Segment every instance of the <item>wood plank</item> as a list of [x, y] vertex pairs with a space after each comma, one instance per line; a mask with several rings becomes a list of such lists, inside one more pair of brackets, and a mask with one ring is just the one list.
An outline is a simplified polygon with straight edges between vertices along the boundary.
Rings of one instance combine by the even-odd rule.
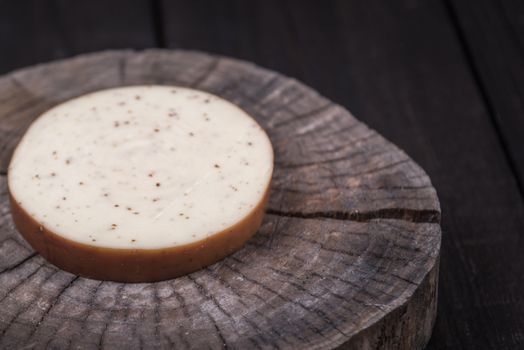
[[[241, 1], [222, 1], [223, 9], [206, 7], [205, 2], [199, 0], [181, 4], [165, 1], [166, 38], [169, 46], [208, 50], [248, 59], [301, 79], [335, 101], [347, 107], [359, 118], [365, 121], [404, 149], [428, 171], [439, 193], [444, 210], [443, 221], [444, 232], [438, 321], [429, 348], [477, 348], [512, 349], [520, 346], [524, 335], [523, 305], [524, 265], [514, 263], [520, 259], [524, 243], [520, 237], [524, 229], [524, 208], [515, 179], [505, 159], [505, 154], [444, 5], [439, 1], [409, 1], [401, 2], [379, 1], [334, 1], [314, 2], [292, 1], [255, 1], [246, 5]], [[205, 29], [194, 26], [188, 27], [184, 23], [206, 23]]]
[[[238, 58], [253, 61], [268, 68], [283, 72], [291, 76], [300, 77], [304, 72], [301, 61], [305, 58], [300, 56], [296, 49], [298, 44], [294, 39], [287, 19], [285, 2], [273, 0], [265, 1], [258, 0], [248, 2], [244, 1], [230, 0], [218, 2], [211, 2], [203, 0], [193, 1], [163, 1], [163, 17], [166, 45], [170, 48], [197, 49], [224, 55], [232, 55]], [[195, 23], [205, 23], [205, 25], [195, 25]]]
[[141, 48], [154, 46], [155, 42], [149, 0], [119, 0], [113, 1], [95, 0], [91, 1], [43, 0], [30, 0], [28, 1], [0, 1], [0, 8], [0, 61], [0, 74], [24, 66], [70, 56], [85, 52], [116, 48]]
[[521, 192], [524, 188], [524, 149], [521, 144], [524, 137], [524, 22], [524, 2], [517, 0], [499, 0], [459, 1], [451, 0], [449, 7], [458, 31], [462, 38], [476, 77], [489, 104], [491, 117], [502, 138], [513, 168], [518, 176]]

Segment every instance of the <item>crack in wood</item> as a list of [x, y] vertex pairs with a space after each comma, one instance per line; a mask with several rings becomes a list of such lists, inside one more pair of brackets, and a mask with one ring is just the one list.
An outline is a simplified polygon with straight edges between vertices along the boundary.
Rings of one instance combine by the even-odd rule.
[[[293, 116], [294, 117], [280, 122], [275, 123], [272, 128], [278, 128], [301, 120], [310, 117], [318, 115], [326, 111], [335, 106], [336, 105], [329, 101], [324, 104], [307, 112], [300, 114], [292, 113]], [[289, 103], [286, 105], [290, 105]]]
[[[30, 248], [28, 247], [28, 243], [20, 240], [23, 238], [12, 235], [13, 236], [9, 236], [4, 239], [0, 241], [0, 248], [2, 248], [4, 244], [10, 243], [10, 242], [17, 246], [17, 248], [19, 248], [24, 251], [26, 251], [30, 254], [32, 254], [35, 252]], [[8, 212], [0, 214], [0, 219], [2, 219], [7, 218], [10, 214]], [[0, 270], [0, 274], [4, 272]], [[12, 249], [17, 249], [13, 247]], [[15, 263], [13, 264], [17, 264], [19, 263]]]
[[26, 263], [26, 262], [30, 260], [38, 254], [35, 252], [34, 252], [30, 254], [30, 255], [16, 263], [15, 264], [8, 267], [3, 270], [0, 271], [0, 274], [11, 271]]
[[[31, 96], [34, 96], [34, 94], [28, 89], [26, 87], [17, 77], [15, 74], [11, 75], [10, 74], [9, 81], [20, 90], [25, 93], [26, 93]], [[4, 102], [3, 100], [2, 102]]]
[[262, 85], [254, 95], [246, 97], [253, 101], [254, 105], [253, 108], [261, 107], [260, 106], [262, 101], [263, 103], [269, 94], [273, 92], [278, 86], [277, 82], [279, 82], [281, 78], [278, 74], [274, 74], [267, 82]]
[[1, 303], [11, 295], [11, 293], [15, 291], [32, 277], [40, 271], [44, 266], [40, 265], [33, 271], [28, 275], [26, 276], [20, 281], [12, 287], [4, 292], [4, 294], [0, 300], [0, 304]]
[[158, 288], [158, 283], [157, 285], [156, 283], [152, 285], [153, 291], [154, 308], [153, 306], [154, 313], [154, 320], [155, 322], [154, 327], [155, 337], [160, 340], [160, 330], [161, 320], [160, 309], [162, 302], [161, 297], [160, 299]]
[[215, 296], [209, 292], [205, 285], [197, 281], [198, 280], [190, 275], [188, 275], [188, 278], [192, 281], [196, 288], [203, 297], [208, 300], [211, 301], [214, 306], [224, 315], [233, 322], [235, 322], [235, 320], [232, 314], [223, 308], [221, 304], [220, 304]]
[[346, 221], [364, 222], [368, 222], [379, 219], [391, 219], [402, 220], [415, 223], [440, 223], [440, 212], [436, 210], [420, 210], [404, 208], [385, 208], [372, 211], [363, 212], [357, 211], [348, 212], [340, 211], [321, 211], [311, 212], [285, 211], [268, 208], [266, 211], [267, 214], [285, 217], [290, 217], [306, 219], [330, 219]]
[[[262, 106], [264, 109], [259, 111], [264, 115], [270, 118], [267, 125], [268, 129], [273, 130], [277, 128], [276, 124], [280, 124], [284, 122], [290, 123], [296, 120], [297, 114], [290, 110], [288, 106], [296, 103], [306, 97], [308, 96], [303, 93], [297, 92], [284, 103], [276, 101], [278, 97], [284, 96], [286, 87], [279, 89], [275, 89], [272, 93], [272, 98], [264, 103]], [[291, 118], [284, 121], [280, 122], [274, 120], [274, 116], [278, 114], [278, 112], [284, 111], [289, 114]]]
[[[187, 306], [186, 302], [184, 298], [181, 294], [176, 291], [177, 287], [171, 283], [172, 289], [173, 287], [172, 294], [180, 304], [180, 307], [185, 318], [189, 319], [191, 314], [187, 308]], [[182, 344], [182, 348], [186, 349], [190, 349], [191, 347], [190, 341], [186, 338], [185, 333], [181, 328], [177, 333], [178, 338], [181, 340]]]
[[[2, 339], [6, 333], [10, 330], [13, 324], [16, 324], [16, 320], [32, 306], [34, 305], [35, 301], [39, 299], [42, 293], [42, 286], [46, 283], [54, 276], [59, 272], [55, 271], [48, 275], [39, 283], [38, 287], [39, 291], [33, 295], [31, 299], [22, 307], [17, 310], [17, 312], [12, 315], [13, 317], [7, 323], [4, 329], [0, 333], [0, 339]], [[2, 302], [10, 295], [12, 291], [18, 290], [18, 288], [25, 286], [28, 282], [30, 277], [36, 274], [41, 269], [39, 268], [24, 280], [18, 284], [13, 288], [2, 298]]]
[[[85, 315], [82, 320], [81, 326], [79, 331], [78, 334], [83, 335], [86, 327], [87, 321], [93, 310], [93, 308], [86, 308]], [[93, 289], [88, 300], [87, 301], [87, 305], [93, 305], [98, 293], [98, 291], [101, 286], [104, 282], [100, 281], [97, 286]], [[71, 338], [70, 338], [67, 345], [66, 349], [71, 349], [73, 340], [75, 339]]]
[[123, 85], [125, 81], [126, 75], [127, 59], [126, 55], [118, 60], [118, 79], [121, 85], [122, 84]]
[[207, 312], [207, 316], [213, 325], [216, 333], [218, 336], [222, 344], [223, 349], [227, 350], [228, 349], [229, 349], [228, 345], [224, 336], [220, 330], [217, 324], [215, 319], [208, 313]]
[[[111, 308], [106, 311], [107, 315], [103, 321], [104, 325], [99, 338], [98, 343], [98, 348], [102, 349], [106, 346], [104, 346], [106, 338], [106, 334], [109, 327], [113, 324], [115, 312], [115, 307], [122, 298], [122, 293], [125, 286], [124, 284], [120, 284], [117, 288], [116, 294], [115, 301]], [[155, 299], [155, 308], [158, 305]], [[158, 334], [155, 334], [156, 338], [159, 339]], [[155, 325], [155, 327], [158, 327], [158, 321]], [[95, 298], [93, 302], [97, 299]]]
[[[34, 324], [28, 336], [27, 334], [27, 339], [31, 339], [36, 332], [40, 329], [44, 321], [50, 313], [51, 311], [59, 301], [64, 292], [72, 286], [80, 277], [75, 275], [65, 286], [60, 289], [57, 295], [52, 298], [52, 301], [47, 307], [36, 324]], [[55, 328], [55, 332], [48, 338], [53, 339], [56, 332]]]
[[217, 57], [214, 57], [213, 60], [209, 66], [191, 85], [192, 88], [197, 88], [210, 77], [213, 73], [218, 67], [221, 60]]
[[102, 349], [104, 344], [105, 335], [108, 328], [110, 324], [111, 313], [108, 313], [109, 315], [108, 319], [104, 321], [104, 323], [103, 328], [101, 332], [100, 337], [97, 344], [98, 349]]

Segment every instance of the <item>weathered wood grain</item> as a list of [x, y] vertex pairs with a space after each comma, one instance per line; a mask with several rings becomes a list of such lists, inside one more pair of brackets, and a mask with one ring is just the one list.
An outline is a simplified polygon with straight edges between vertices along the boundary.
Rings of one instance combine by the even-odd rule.
[[138, 49], [159, 45], [155, 38], [150, 0], [94, 0], [73, 2], [65, 0], [27, 0], [25, 1], [0, 1], [0, 72], [2, 74], [17, 68], [88, 52], [101, 50], [110, 47], [114, 49], [122, 49], [132, 47]]
[[488, 106], [489, 112], [495, 126], [503, 141], [512, 169], [516, 173], [521, 193], [524, 189], [524, 151], [521, 145], [524, 134], [524, 122], [522, 116], [524, 112], [524, 98], [522, 92], [524, 88], [524, 2], [517, 0], [507, 0], [491, 1], [481, 0], [472, 2], [449, 0], [449, 8], [458, 31], [462, 38], [465, 50], [472, 67], [473, 72]]
[[354, 118], [351, 114], [295, 80], [241, 61], [193, 52], [150, 50], [145, 52], [115, 51], [81, 56], [15, 72], [0, 79], [0, 153], [2, 171], [6, 174], [9, 154], [27, 126], [42, 110], [67, 99], [91, 91], [121, 85], [156, 83], [189, 86], [215, 93], [236, 103], [253, 115], [268, 132], [275, 149], [276, 165], [268, 214], [259, 232], [244, 249], [205, 270], [174, 280], [151, 284], [121, 284], [83, 279], [57, 269], [35, 254], [14, 230], [7, 205], [5, 177], [0, 178], [0, 310], [0, 348], [173, 348], [334, 348], [340, 346], [351, 349], [422, 348], [429, 338], [435, 317], [440, 241], [440, 210], [438, 200], [427, 176], [406, 154]]

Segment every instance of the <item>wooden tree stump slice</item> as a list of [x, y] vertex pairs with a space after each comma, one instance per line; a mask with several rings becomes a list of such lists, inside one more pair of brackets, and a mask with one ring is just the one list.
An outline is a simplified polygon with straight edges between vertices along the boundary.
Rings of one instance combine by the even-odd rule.
[[[200, 348], [261, 349], [421, 349], [430, 337], [436, 313], [436, 297], [441, 230], [439, 201], [427, 175], [403, 152], [353, 117], [349, 112], [296, 81], [246, 62], [194, 52], [157, 50], [143, 52], [113, 51], [86, 55], [20, 70], [0, 78], [0, 311], [0, 348], [107, 349]], [[31, 121], [51, 106], [87, 92], [118, 86], [149, 83], [188, 86], [211, 92], [238, 104], [256, 118], [267, 131], [274, 145], [276, 159], [270, 204], [261, 229], [244, 249], [208, 268], [184, 277], [152, 284], [124, 284], [84, 279], [55, 268], [34, 252], [15, 230], [9, 212], [6, 181], [7, 166], [13, 148]]]

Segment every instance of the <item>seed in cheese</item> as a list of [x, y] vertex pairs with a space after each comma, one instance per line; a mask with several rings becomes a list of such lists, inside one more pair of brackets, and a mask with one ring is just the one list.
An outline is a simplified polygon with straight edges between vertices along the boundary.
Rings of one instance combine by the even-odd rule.
[[122, 281], [149, 281], [169, 278], [190, 272], [214, 262], [240, 248], [259, 227], [267, 199], [273, 167], [273, 150], [267, 135], [254, 119], [232, 103], [203, 91], [171, 86], [133, 86], [94, 92], [63, 103], [44, 113], [29, 128], [16, 149], [9, 166], [8, 181], [13, 217], [19, 230], [29, 243], [47, 259], [63, 269], [89, 277]]

